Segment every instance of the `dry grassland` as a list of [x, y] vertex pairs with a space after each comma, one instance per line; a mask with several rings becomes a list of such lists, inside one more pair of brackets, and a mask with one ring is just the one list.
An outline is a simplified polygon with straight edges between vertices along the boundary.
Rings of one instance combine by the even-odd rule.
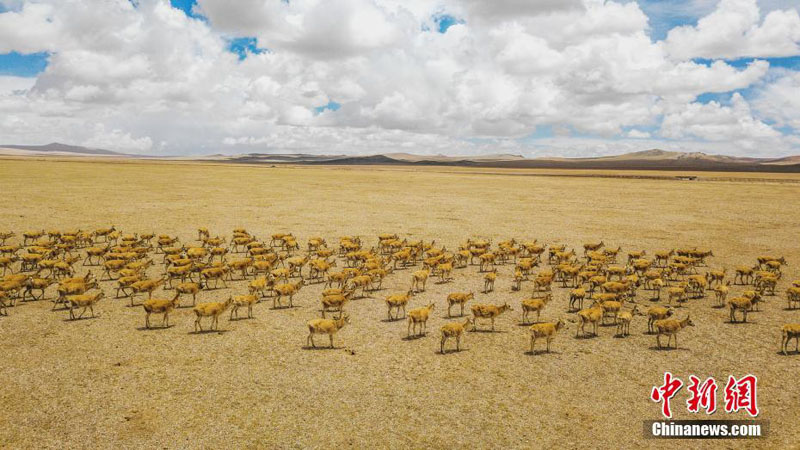
[[[438, 355], [439, 327], [447, 322], [445, 296], [450, 292], [483, 289], [477, 266], [456, 270], [454, 283], [428, 283], [428, 290], [412, 300], [412, 307], [436, 302], [427, 337], [405, 341], [406, 322], [386, 322], [385, 295], [409, 289], [411, 270], [396, 271], [384, 284], [387, 289], [347, 305], [353, 323], [337, 334], [337, 350], [305, 350], [306, 321], [319, 316], [319, 285], [306, 286], [295, 299], [295, 309], [271, 310], [269, 301], [255, 306], [255, 319], [229, 322], [225, 313], [218, 333], [192, 334], [192, 309], [182, 308], [172, 315], [170, 329], [145, 330], [142, 307], [126, 307], [127, 300], [103, 299], [96, 319], [69, 321], [67, 311], [50, 312], [50, 301], [21, 303], [0, 320], [0, 443], [8, 447], [272, 447], [439, 448], [612, 447], [667, 446], [668, 441], [643, 441], [642, 420], [659, 418], [659, 407], [648, 399], [650, 390], [668, 369], [681, 378], [714, 376], [722, 386], [728, 375], [758, 375], [761, 419], [770, 421], [771, 437], [756, 441], [694, 441], [696, 447], [742, 444], [768, 448], [795, 446], [800, 442], [800, 386], [796, 377], [800, 356], [778, 355], [780, 325], [800, 321], [800, 310], [787, 311], [783, 292], [800, 267], [800, 183], [682, 181], [483, 175], [462, 171], [372, 170], [368, 168], [255, 167], [223, 165], [0, 160], [0, 230], [96, 228], [113, 224], [125, 232], [153, 232], [179, 235], [183, 242], [193, 242], [198, 225], [228, 237], [234, 227], [244, 227], [262, 239], [277, 231], [292, 231], [304, 246], [307, 237], [321, 234], [333, 245], [342, 234], [360, 235], [371, 246], [379, 233], [393, 232], [453, 248], [470, 236], [529, 239], [581, 248], [581, 243], [601, 239], [611, 246], [651, 251], [693, 245], [712, 247], [711, 267], [751, 266], [759, 253], [783, 254], [790, 262], [778, 290], [746, 324], [728, 324], [728, 310], [711, 308], [713, 297], [691, 301], [676, 313], [681, 319], [689, 310], [696, 325], [679, 333], [679, 350], [657, 351], [643, 316], [635, 316], [628, 339], [613, 338], [614, 327], [602, 327], [596, 339], [575, 339], [575, 323], [555, 339], [552, 354], [529, 355], [527, 327], [520, 326], [520, 300], [529, 294], [530, 283], [520, 292], [510, 292], [512, 266], [502, 266], [494, 294], [476, 294], [477, 302], [510, 303], [516, 310], [499, 317], [497, 332], [466, 332], [461, 353]], [[542, 315], [543, 320], [575, 317], [566, 313], [567, 290], [559, 288]], [[199, 301], [223, 300], [231, 293], [245, 293], [245, 283], [237, 282], [229, 289], [201, 293]], [[685, 388], [672, 403], [679, 419], [687, 419]], [[743, 413], [730, 416], [720, 411], [713, 418], [747, 418]], [[153, 277], [161, 272], [160, 264], [149, 271]], [[107, 293], [116, 284], [104, 282]]]

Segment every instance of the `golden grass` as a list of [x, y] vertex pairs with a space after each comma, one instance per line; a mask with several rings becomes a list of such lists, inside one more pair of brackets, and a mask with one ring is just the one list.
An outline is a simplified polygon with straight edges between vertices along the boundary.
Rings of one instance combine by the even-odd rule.
[[[291, 231], [301, 239], [320, 234], [333, 244], [341, 234], [358, 234], [372, 245], [378, 233], [394, 232], [455, 247], [468, 236], [536, 238], [545, 243], [563, 242], [575, 247], [599, 239], [624, 250], [653, 250], [695, 245], [712, 247], [714, 268], [751, 264], [759, 253], [785, 254], [790, 264], [774, 296], [743, 325], [727, 324], [727, 310], [712, 309], [713, 297], [691, 301], [676, 314], [682, 318], [690, 309], [696, 326], [679, 333], [680, 350], [656, 351], [654, 336], [646, 335], [646, 317], [634, 317], [629, 338], [614, 338], [615, 326], [601, 327], [599, 339], [574, 339], [575, 323], [557, 336], [551, 354], [528, 355], [528, 328], [520, 326], [520, 301], [530, 292], [510, 292], [512, 266], [503, 266], [493, 294], [477, 294], [475, 302], [510, 303], [516, 310], [498, 318], [496, 333], [465, 332], [462, 352], [439, 356], [439, 327], [446, 322], [446, 295], [451, 291], [480, 290], [484, 283], [475, 266], [454, 271], [455, 281], [441, 286], [431, 279], [426, 292], [413, 298], [410, 308], [436, 302], [427, 337], [405, 341], [406, 322], [387, 322], [383, 296], [409, 288], [411, 270], [398, 271], [384, 282], [387, 289], [346, 305], [354, 323], [339, 331], [336, 350], [305, 350], [306, 321], [319, 316], [319, 285], [304, 287], [291, 310], [270, 310], [271, 301], [254, 307], [255, 319], [228, 322], [226, 313], [220, 320], [221, 333], [191, 334], [193, 315], [187, 307], [173, 312], [171, 329], [145, 331], [142, 307], [126, 308], [127, 300], [103, 299], [95, 309], [98, 319], [66, 321], [67, 311], [50, 312], [49, 301], [20, 304], [0, 320], [0, 407], [0, 442], [9, 447], [163, 446], [168, 447], [450, 447], [635, 446], [668, 444], [642, 440], [642, 420], [659, 418], [659, 406], [649, 400], [649, 392], [668, 369], [681, 378], [714, 376], [722, 386], [728, 375], [758, 375], [761, 419], [770, 420], [770, 438], [740, 443], [768, 447], [796, 445], [800, 437], [796, 356], [779, 356], [780, 325], [800, 321], [800, 311], [785, 311], [783, 292], [800, 265], [800, 185], [795, 183], [682, 181], [489, 175], [470, 170], [257, 167], [231, 165], [124, 163], [0, 159], [0, 228], [21, 231], [36, 228], [93, 228], [114, 224], [123, 231], [177, 234], [190, 243], [199, 225], [226, 236], [239, 225], [264, 238], [276, 231]], [[558, 288], [542, 319], [567, 318], [567, 290]], [[231, 289], [200, 293], [198, 301], [224, 300], [231, 293], [246, 293], [246, 284], [238, 281]], [[687, 419], [685, 388], [672, 403], [679, 419]], [[691, 445], [710, 447], [720, 442], [698, 440]], [[745, 418], [718, 412], [713, 418]]]

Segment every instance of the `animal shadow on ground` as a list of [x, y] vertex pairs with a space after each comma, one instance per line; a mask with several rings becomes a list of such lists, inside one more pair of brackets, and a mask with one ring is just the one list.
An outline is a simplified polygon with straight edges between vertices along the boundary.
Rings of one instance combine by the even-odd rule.
[[668, 346], [660, 347], [656, 346], [658, 345], [654, 345], [649, 347], [648, 348], [648, 349], [658, 351], [686, 351], [690, 350], [688, 348], [678, 347], [666, 347]]
[[226, 333], [230, 331], [226, 329], [222, 329], [218, 330], [216, 329], [212, 330], [208, 329], [204, 329], [204, 330], [195, 331], [191, 331], [186, 334], [195, 335], [205, 335], [217, 333], [221, 335]]
[[412, 341], [417, 340], [423, 338], [427, 336], [427, 333], [428, 332], [420, 334], [407, 336], [402, 338], [402, 340], [407, 341]]
[[458, 350], [454, 349], [445, 350], [444, 352], [438, 351], [434, 353], [440, 356], [444, 356], [450, 354], [456, 354], [464, 352], [470, 350], [467, 348], [462, 348]]
[[395, 318], [391, 319], [387, 318], [381, 319], [381, 322], [387, 323], [391, 323], [405, 320], [407, 318], [405, 317], [401, 317], [399, 318]]
[[90, 316], [78, 317], [72, 318], [68, 317], [62, 320], [65, 322], [78, 322], [87, 320], [96, 319], [100, 317], [101, 316], [97, 313], [94, 317]]
[[170, 329], [175, 327], [175, 323], [170, 325], [165, 327], [165, 326], [158, 325], [160, 326], [152, 326], [148, 328], [144, 326], [137, 327], [136, 330], [141, 331], [154, 331], [165, 330]]
[[528, 351], [524, 352], [525, 355], [532, 356], [546, 355], [549, 354], [557, 355], [561, 354], [561, 352], [555, 351], [552, 350], [548, 352], [545, 348], [540, 350], [535, 350], [534, 352]]
[[599, 336], [595, 334], [589, 333], [581, 335], [575, 337], [576, 339], [583, 340], [588, 340], [598, 338]]
[[241, 317], [242, 316], [238, 317], [230, 318], [229, 321], [234, 322], [236, 322], [244, 320], [254, 320], [257, 318], [253, 317], [245, 317], [247, 316]]
[[299, 308], [301, 307], [298, 305], [294, 305], [290, 306], [286, 305], [287, 306], [280, 306], [270, 307], [269, 310], [277, 311], [282, 310], [289, 310]]
[[334, 346], [335, 347], [325, 346], [317, 346], [315, 347], [306, 345], [301, 348], [304, 350], [313, 351], [330, 350], [334, 350], [341, 349], [344, 347], [340, 347]]

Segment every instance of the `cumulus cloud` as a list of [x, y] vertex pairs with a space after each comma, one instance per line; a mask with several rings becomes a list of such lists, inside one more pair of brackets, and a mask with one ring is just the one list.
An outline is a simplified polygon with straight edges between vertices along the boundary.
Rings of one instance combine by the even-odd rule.
[[721, 0], [713, 12], [699, 20], [696, 26], [682, 26], [671, 29], [665, 43], [669, 53], [672, 57], [680, 59], [695, 58], [783, 57], [800, 55], [800, 14], [797, 9], [792, 8], [771, 11], [762, 19], [757, 0]]
[[791, 127], [796, 133], [800, 132], [800, 90], [800, 72], [785, 72], [775, 80], [760, 87], [757, 91], [754, 102], [755, 109], [765, 118], [773, 121], [777, 127]]
[[148, 151], [152, 148], [152, 140], [147, 136], [137, 138], [132, 137], [130, 133], [124, 132], [120, 129], [106, 130], [102, 124], [98, 124], [94, 129], [93, 134], [90, 138], [82, 142], [82, 145], [92, 148], [96, 148], [105, 149], [112, 148], [131, 153], [144, 153]]
[[[424, 153], [494, 153], [500, 149], [531, 155], [551, 152], [596, 154], [666, 145], [714, 149], [726, 146], [729, 153], [748, 153], [765, 141], [774, 152], [796, 151], [797, 141], [766, 124], [765, 120], [793, 124], [800, 106], [779, 101], [795, 85], [795, 72], [787, 72], [784, 81], [773, 81], [769, 61], [758, 59], [741, 68], [719, 59], [738, 54], [713, 40], [715, 27], [739, 49], [764, 48], [759, 57], [787, 53], [796, 42], [796, 9], [774, 7], [764, 18], [749, 1], [724, 0], [695, 27], [677, 28], [664, 42], [654, 42], [647, 34], [649, 19], [637, 3], [595, 0], [486, 2], [467, 0], [240, 0], [199, 0], [194, 11], [205, 19], [194, 19], [163, 0], [84, 2], [74, 0], [39, 0], [19, 4], [0, 15], [0, 52], [49, 52], [49, 67], [35, 79], [0, 78], [0, 133], [8, 141], [33, 143], [57, 140], [132, 152], [198, 153], [253, 151], [296, 151], [326, 153], [371, 153], [393, 151]], [[734, 94], [729, 105], [696, 103], [698, 95], [743, 90], [760, 87], [753, 107], [744, 96]], [[232, 38], [252, 36], [262, 52], [250, 53], [242, 60], [227, 48]], [[540, 127], [551, 127], [557, 137], [544, 139], [528, 138]], [[454, 19], [443, 33], [436, 22], [446, 16]], [[715, 61], [694, 61], [702, 55]], [[334, 101], [339, 109], [325, 108]]]
[[758, 153], [769, 153], [770, 147], [782, 145], [779, 132], [765, 123], [753, 117], [751, 108], [739, 93], [734, 93], [731, 98], [730, 105], [726, 106], [714, 101], [705, 104], [693, 103], [684, 106], [681, 110], [670, 113], [664, 119], [659, 133], [665, 137], [675, 139], [682, 139], [694, 137], [704, 140], [718, 142], [737, 142], [739, 146]]

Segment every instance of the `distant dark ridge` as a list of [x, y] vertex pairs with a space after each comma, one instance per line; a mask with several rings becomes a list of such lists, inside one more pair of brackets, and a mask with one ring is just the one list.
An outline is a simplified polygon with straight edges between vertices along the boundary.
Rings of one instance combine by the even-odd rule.
[[227, 162], [317, 165], [374, 165], [419, 166], [468, 167], [503, 168], [602, 170], [643, 170], [743, 172], [800, 173], [800, 164], [773, 165], [748, 162], [725, 162], [683, 158], [679, 159], [649, 160], [644, 159], [616, 160], [590, 159], [557, 160], [537, 159], [501, 161], [483, 161], [463, 160], [441, 161], [432, 160], [410, 161], [397, 160], [383, 155], [359, 156], [324, 159], [285, 161], [266, 160], [258, 157], [236, 157]]
[[0, 145], [0, 147], [21, 150], [44, 152], [59, 152], [94, 155], [106, 155], [125, 156], [124, 154], [107, 150], [90, 148], [57, 143], [52, 143], [44, 145], [16, 145], [12, 144], [8, 145]]

